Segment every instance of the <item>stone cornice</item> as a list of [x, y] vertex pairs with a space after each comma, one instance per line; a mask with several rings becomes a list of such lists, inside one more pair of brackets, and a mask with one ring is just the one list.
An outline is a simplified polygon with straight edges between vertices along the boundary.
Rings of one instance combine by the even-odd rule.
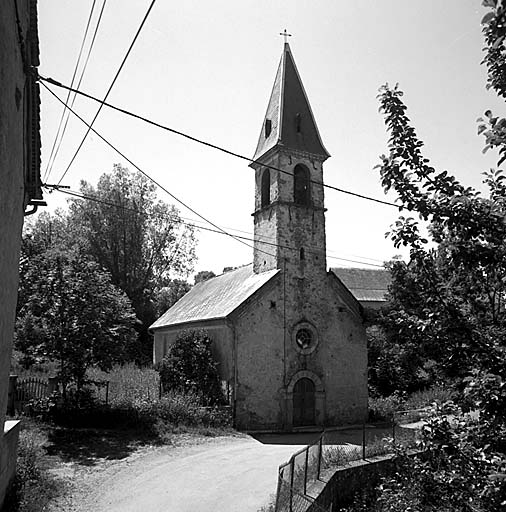
[[296, 149], [292, 149], [278, 144], [272, 147], [257, 160], [249, 164], [250, 167], [254, 168], [258, 166], [270, 166], [275, 168], [276, 166], [266, 162], [276, 153], [279, 153], [284, 155], [302, 159], [307, 159], [311, 161], [315, 160], [322, 163], [328, 158], [328, 156], [311, 153]]
[[289, 207], [293, 206], [298, 208], [302, 208], [307, 210], [320, 211], [326, 212], [327, 208], [319, 206], [311, 205], [300, 205], [290, 201], [276, 200], [261, 208], [252, 213], [251, 216], [255, 216], [255, 215], [260, 213], [266, 211], [275, 206], [289, 206]]

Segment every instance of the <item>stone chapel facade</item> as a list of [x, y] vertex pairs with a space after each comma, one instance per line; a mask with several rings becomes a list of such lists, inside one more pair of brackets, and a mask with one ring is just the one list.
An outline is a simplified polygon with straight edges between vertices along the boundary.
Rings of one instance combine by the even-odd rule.
[[219, 363], [221, 378], [230, 388], [235, 424], [239, 429], [287, 431], [336, 425], [363, 421], [367, 413], [367, 356], [365, 330], [362, 321], [360, 304], [334, 273], [327, 271], [326, 260], [323, 173], [323, 163], [329, 156], [323, 144], [289, 46], [285, 43], [254, 158], [255, 186], [253, 263], [198, 284], [151, 326], [154, 336], [154, 361], [159, 362], [183, 329], [206, 329], [214, 341], [214, 354]]

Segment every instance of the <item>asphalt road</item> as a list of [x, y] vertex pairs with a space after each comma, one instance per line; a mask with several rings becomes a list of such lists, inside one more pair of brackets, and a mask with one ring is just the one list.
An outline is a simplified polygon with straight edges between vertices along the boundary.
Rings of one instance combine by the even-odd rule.
[[[256, 512], [267, 503], [275, 492], [279, 465], [289, 460], [292, 454], [318, 438], [318, 433], [270, 435], [219, 438], [209, 443], [180, 448], [161, 447], [134, 457], [129, 457], [104, 471], [85, 499], [76, 510], [92, 510], [96, 512], [246, 512]], [[333, 444], [347, 445], [351, 449], [358, 449], [362, 439], [362, 429], [336, 430], [332, 435]], [[382, 431], [378, 429], [374, 434], [381, 435]], [[388, 436], [388, 429], [383, 433]]]

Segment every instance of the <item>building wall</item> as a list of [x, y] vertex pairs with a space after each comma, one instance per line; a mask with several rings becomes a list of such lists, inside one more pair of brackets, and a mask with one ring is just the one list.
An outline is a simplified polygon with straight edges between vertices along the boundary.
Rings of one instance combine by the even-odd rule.
[[[365, 419], [367, 412], [367, 356], [365, 331], [358, 309], [343, 300], [330, 275], [320, 279], [302, 280], [296, 276], [288, 274], [284, 283], [281, 275], [273, 287], [261, 294], [244, 309], [235, 321], [237, 348], [237, 391], [236, 414], [238, 427], [247, 430], [291, 430], [293, 426], [293, 386], [300, 377], [309, 377], [316, 385], [316, 424], [321, 427], [360, 422]], [[299, 325], [311, 325], [318, 337], [316, 348], [310, 353], [305, 353], [297, 348], [294, 336]]]
[[[24, 207], [24, 127], [23, 99], [25, 78], [18, 39], [14, 2], [3, 2], [0, 11], [0, 82], [2, 89], [0, 97], [0, 258], [0, 426], [4, 423], [7, 404], [8, 381], [17, 297], [19, 256]], [[28, 1], [18, 1], [18, 7], [21, 24], [26, 35], [29, 11]]]
[[[19, 0], [15, 2], [3, 2], [0, 11], [0, 82], [1, 86], [0, 103], [0, 509], [10, 483], [15, 474], [17, 441], [19, 432], [19, 422], [5, 422], [8, 394], [9, 374], [17, 299], [19, 257], [25, 205], [33, 198], [41, 199], [39, 169], [38, 100], [33, 104], [34, 90], [33, 79], [28, 82], [24, 66], [23, 57], [27, 65], [38, 65], [38, 43], [36, 31], [36, 2], [28, 0]], [[31, 183], [35, 186], [27, 193], [26, 178], [28, 171], [33, 171]], [[24, 51], [22, 55], [18, 26], [24, 41]], [[27, 105], [33, 105], [36, 110], [28, 112]], [[30, 129], [32, 139], [28, 140], [27, 133]], [[28, 163], [29, 155], [34, 157]]]
[[[326, 274], [326, 254], [324, 204], [324, 186], [316, 184], [323, 182], [323, 170], [321, 160], [309, 155], [292, 150], [286, 151], [275, 149], [264, 157], [264, 165], [254, 164], [255, 172], [255, 202], [254, 225], [255, 236], [254, 271], [261, 272], [282, 267], [285, 260], [292, 261], [298, 260], [300, 247], [307, 253], [319, 253], [318, 259], [314, 259], [312, 263], [313, 269]], [[310, 190], [311, 202], [310, 206], [294, 205], [294, 186], [293, 171], [298, 164], [304, 165], [310, 172]], [[266, 169], [265, 165], [286, 170], [289, 174], [270, 170], [271, 185], [270, 190], [271, 204], [261, 208], [261, 184], [262, 176]]]

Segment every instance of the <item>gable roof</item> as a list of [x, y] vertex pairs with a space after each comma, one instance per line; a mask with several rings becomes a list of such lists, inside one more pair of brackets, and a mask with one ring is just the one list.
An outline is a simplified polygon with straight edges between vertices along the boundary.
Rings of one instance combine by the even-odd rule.
[[330, 269], [350, 291], [359, 302], [367, 301], [386, 302], [386, 297], [391, 280], [391, 275], [386, 269], [344, 268], [339, 268], [335, 267]]
[[[326, 158], [330, 156], [323, 144], [306, 94], [292, 55], [289, 45], [285, 43], [281, 59], [278, 68], [271, 95], [254, 156], [254, 161], [277, 145], [322, 156]], [[268, 120], [271, 126], [270, 134], [266, 137], [265, 125]]]
[[225, 318], [236, 309], [280, 271], [277, 269], [257, 274], [253, 272], [253, 265], [250, 264], [197, 284], [175, 304], [150, 326], [150, 329], [157, 329], [178, 324], [214, 319]]

